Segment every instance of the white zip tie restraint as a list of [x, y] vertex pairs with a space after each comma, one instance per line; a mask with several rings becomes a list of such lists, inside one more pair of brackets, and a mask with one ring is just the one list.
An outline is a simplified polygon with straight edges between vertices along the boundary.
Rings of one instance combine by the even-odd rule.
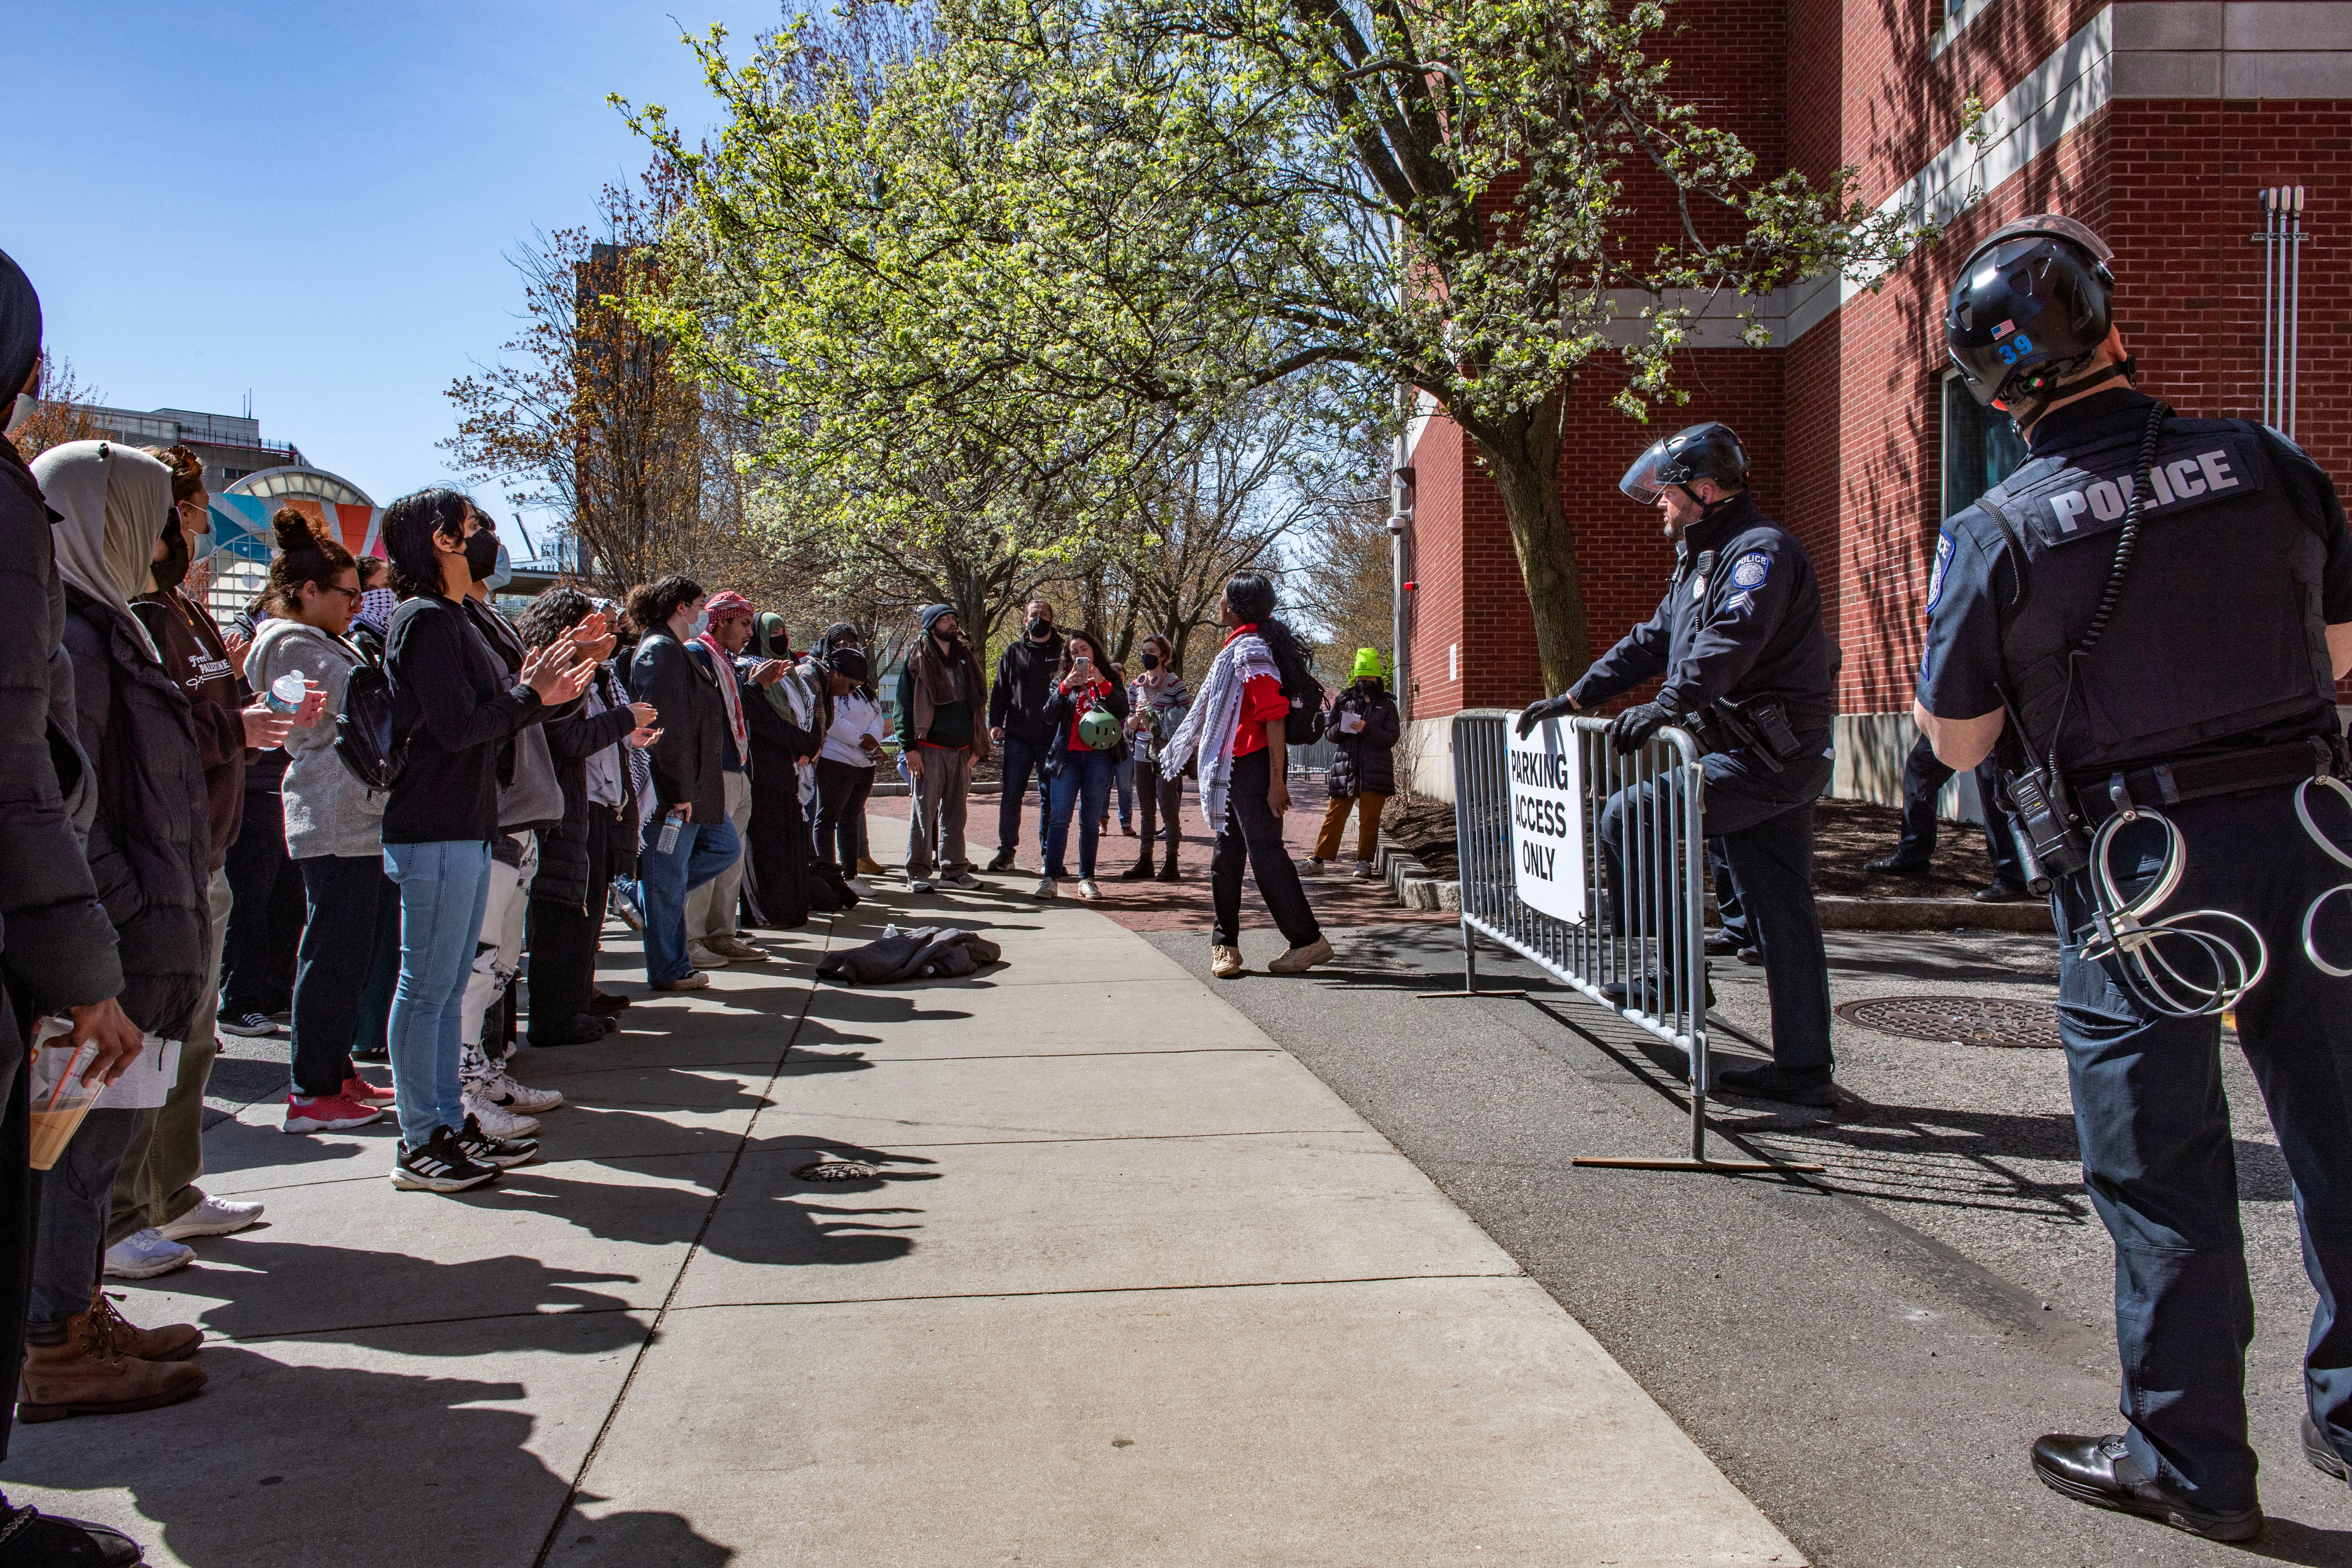
[[[2176, 890], [2185, 871], [2186, 845], [2177, 826], [2158, 810], [2127, 805], [2104, 822], [2094, 837], [2090, 856], [2097, 939], [2085, 945], [2083, 957], [2095, 963], [2114, 955], [2123, 958], [2126, 982], [2155, 1012], [2183, 1018], [2216, 1016], [2230, 1010], [2266, 973], [2269, 955], [2261, 933], [2245, 919], [2224, 910], [2190, 910], [2153, 921], [2147, 918]], [[2162, 862], [2155, 878], [2137, 897], [2125, 897], [2110, 863], [2115, 837], [2122, 826], [2140, 819], [2154, 822], [2166, 835]], [[2184, 974], [2162, 947], [2167, 939], [2188, 942], [2213, 966], [2213, 984], [2208, 984]], [[2254, 945], [2252, 964], [2231, 939], [2182, 923], [2200, 919], [2229, 921], [2242, 929]], [[2320, 838], [2305, 814], [2305, 828]], [[2323, 838], [2331, 854], [2346, 858]]]
[[[2321, 830], [2308, 808], [2308, 792], [2315, 784], [2332, 791], [2352, 810], [2352, 789], [2333, 775], [2323, 775], [2305, 780], [2298, 786], [2295, 801], [2297, 816], [2307, 835], [2338, 864], [2352, 869], [2352, 854], [2347, 854]], [[2305, 954], [2315, 967], [2334, 978], [2352, 978], [2352, 967], [2339, 967], [2320, 956], [2314, 930], [2322, 907], [2333, 897], [2352, 892], [2352, 883], [2341, 883], [2321, 893], [2308, 908], [2303, 923], [2303, 942]]]

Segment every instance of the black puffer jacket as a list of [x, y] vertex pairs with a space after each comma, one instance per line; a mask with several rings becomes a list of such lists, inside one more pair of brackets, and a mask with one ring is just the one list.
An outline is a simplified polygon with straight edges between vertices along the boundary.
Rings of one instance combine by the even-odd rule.
[[[1329, 792], [1334, 798], [1349, 798], [1363, 792], [1386, 796], [1395, 794], [1393, 751], [1401, 733], [1401, 721], [1395, 700], [1384, 689], [1368, 696], [1360, 686], [1350, 684], [1333, 703], [1325, 734], [1336, 743], [1337, 751], [1328, 776]], [[1352, 734], [1341, 732], [1338, 721], [1340, 714], [1352, 712], [1362, 716], [1365, 728]]]
[[[15, 447], [0, 436], [0, 623], [9, 633], [0, 638], [0, 944], [8, 993], [41, 1014], [95, 1004], [120, 994], [123, 980], [114, 929], [100, 903], [75, 826], [74, 805], [94, 810], [97, 792], [79, 742], [73, 665], [60, 646], [68, 614], [55, 563], [51, 513]], [[0, 1036], [13, 1031], [13, 1024], [0, 1022]]]
[[81, 748], [97, 766], [98, 806], [88, 837], [88, 858], [100, 900], [115, 929], [123, 975], [122, 1006], [142, 1030], [182, 1040], [205, 989], [212, 941], [209, 916], [210, 826], [205, 779], [187, 698], [150, 652], [138, 623], [68, 587], [64, 644], [74, 663], [77, 723]]
[[[608, 710], [592, 715], [583, 701], [544, 723], [545, 734], [564, 802], [564, 816], [559, 826], [539, 829], [540, 863], [529, 893], [532, 900], [583, 909], [592, 880], [588, 852], [590, 812], [612, 809], [589, 802], [585, 774], [588, 758], [625, 739], [635, 728], [635, 713], [609, 665], [599, 668], [594, 687]], [[624, 759], [620, 770], [624, 799], [617, 821], [632, 817], [628, 771]]]

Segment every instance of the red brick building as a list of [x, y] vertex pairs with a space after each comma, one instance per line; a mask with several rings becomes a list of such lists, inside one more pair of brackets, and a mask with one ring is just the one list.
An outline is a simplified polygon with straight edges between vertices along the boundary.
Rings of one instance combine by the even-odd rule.
[[[2352, 475], [2352, 273], [2334, 250], [2352, 235], [2352, 5], [2310, 0], [2094, 4], [2087, 0], [1684, 1], [1672, 52], [1680, 91], [1748, 142], [1765, 173], [1791, 164], [1816, 177], [1853, 164], [1864, 201], [1904, 205], [1949, 222], [1944, 244], [1895, 268], [1874, 294], [1848, 280], [1823, 279], [1762, 302], [1771, 346], [1741, 347], [1728, 305], [1677, 362], [1691, 403], [1644, 428], [1610, 409], [1613, 367], [1596, 362], [1575, 391], [1572, 437], [1559, 478], [1584, 569], [1590, 637], [1601, 649], [1653, 610], [1672, 561], [1653, 513], [1619, 495], [1615, 481], [1643, 445], [1683, 423], [1721, 418], [1742, 434], [1759, 502], [1801, 537], [1814, 559], [1843, 651], [1836, 793], [1893, 800], [1906, 749], [1927, 571], [1940, 521], [2006, 472], [2019, 449], [2003, 419], [1986, 416], [1948, 374], [1939, 320], [1948, 275], [1979, 237], [2017, 216], [2048, 210], [2087, 221], [2116, 248], [2116, 319], [2148, 389], [2189, 414], [2260, 417], [2264, 405], [2265, 248], [2260, 192], [2279, 185], [2304, 189], [2295, 437], [2343, 482]], [[1461, 430], [1438, 415], [1418, 421], [1411, 442], [1416, 508], [1406, 535], [1408, 677], [1417, 787], [1450, 795], [1446, 721], [1461, 708], [1516, 706], [1541, 694], [1528, 610], [1498, 500]], [[1962, 135], [1962, 107], [1972, 91], [1991, 108], [1977, 139]]]

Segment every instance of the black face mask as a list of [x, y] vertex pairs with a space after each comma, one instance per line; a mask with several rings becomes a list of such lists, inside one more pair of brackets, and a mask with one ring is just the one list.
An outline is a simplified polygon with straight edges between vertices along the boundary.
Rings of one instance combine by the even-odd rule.
[[467, 537], [464, 542], [464, 552], [473, 582], [484, 582], [493, 574], [497, 567], [498, 537], [485, 529]]
[[152, 563], [151, 571], [158, 590], [167, 592], [178, 586], [187, 575], [191, 563], [189, 549], [175, 510], [160, 536], [166, 552], [164, 559]]
[[1033, 617], [1027, 624], [1027, 636], [1034, 640], [1043, 641], [1049, 639], [1053, 632], [1053, 623], [1045, 617]]
[[1158, 669], [1160, 663], [1160, 655], [1146, 650], [1139, 655], [1141, 667], [1147, 670]]

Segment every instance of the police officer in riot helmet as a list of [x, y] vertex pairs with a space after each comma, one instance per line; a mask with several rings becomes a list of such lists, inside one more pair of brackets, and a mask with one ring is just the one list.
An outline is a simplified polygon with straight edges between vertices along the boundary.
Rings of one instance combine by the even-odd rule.
[[1942, 762], [1966, 769], [1997, 748], [2030, 874], [2049, 894], [2061, 945], [2060, 1020], [2088, 1191], [2114, 1241], [2125, 1431], [2115, 1436], [2045, 1436], [2032, 1448], [2033, 1470], [2062, 1495], [2223, 1541], [2250, 1539], [2263, 1526], [2242, 1394], [2252, 1315], [2218, 1048], [2225, 1007], [2264, 1097], [2293, 1177], [2307, 1268], [2320, 1299], [2306, 1356], [2303, 1445], [2310, 1463], [2341, 1479], [2352, 1466], [2352, 893], [2340, 898], [2352, 820], [2334, 684], [2352, 665], [2352, 536], [2329, 477], [2281, 433], [2243, 420], [2183, 418], [2141, 391], [2113, 316], [2109, 247], [2079, 222], [2041, 215], [2005, 226], [1971, 252], [1952, 289], [1946, 324], [1950, 353], [1979, 399], [2011, 415], [2031, 455], [2012, 477], [1943, 525], [1929, 587], [1929, 628], [1915, 710]]
[[[1529, 706], [1517, 722], [1523, 737], [1540, 721], [1598, 706], [1658, 675], [1664, 678], [1655, 697], [1617, 716], [1609, 732], [1615, 750], [1629, 753], [1670, 724], [1691, 730], [1706, 745], [1703, 834], [1721, 843], [1767, 971], [1775, 1059], [1754, 1068], [1720, 1069], [1716, 1084], [1735, 1092], [1821, 1107], [1835, 1104], [1826, 960], [1811, 886], [1813, 805], [1831, 777], [1832, 685], [1840, 656], [1823, 624], [1818, 581], [1802, 544], [1760, 511], [1749, 494], [1744, 449], [1726, 425], [1696, 425], [1653, 444], [1628, 470], [1620, 488], [1636, 502], [1659, 508], [1676, 564], [1656, 613], [1596, 661], [1566, 694]], [[1601, 837], [1612, 904], [1625, 920], [1622, 840], [1634, 796], [1655, 787], [1644, 783], [1615, 793], [1603, 808]], [[1654, 974], [1640, 986], [1660, 1012], [1686, 1002]], [[1658, 974], [1671, 974], [1671, 942], [1662, 941]]]

